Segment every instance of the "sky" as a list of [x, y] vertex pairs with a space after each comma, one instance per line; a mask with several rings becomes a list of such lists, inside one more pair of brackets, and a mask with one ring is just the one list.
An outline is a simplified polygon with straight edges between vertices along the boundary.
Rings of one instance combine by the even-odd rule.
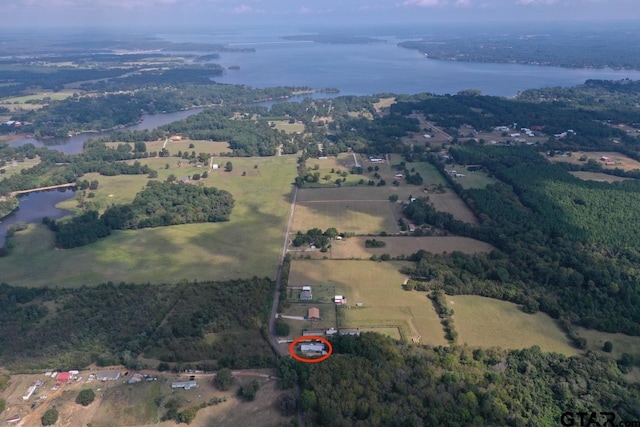
[[636, 20], [640, 17], [640, 0], [0, 0], [0, 13], [3, 28], [62, 27], [66, 28], [91, 26], [104, 27], [135, 25], [149, 27], [173, 25], [181, 27], [190, 26], [224, 26], [274, 24], [296, 26], [333, 24], [344, 26], [372, 24], [431, 23], [454, 23], [479, 22], [509, 23], [542, 21]]

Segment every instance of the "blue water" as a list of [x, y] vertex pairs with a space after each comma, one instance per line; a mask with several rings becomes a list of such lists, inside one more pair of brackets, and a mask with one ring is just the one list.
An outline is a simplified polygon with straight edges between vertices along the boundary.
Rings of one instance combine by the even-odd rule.
[[381, 93], [393, 93], [410, 94], [426, 92], [441, 94], [449, 93], [453, 94], [465, 89], [478, 89], [488, 95], [511, 97], [526, 89], [555, 86], [571, 86], [582, 83], [588, 79], [640, 79], [640, 71], [603, 69], [573, 69], [558, 67], [519, 65], [515, 64], [473, 63], [434, 60], [425, 58], [420, 52], [396, 46], [402, 39], [388, 36], [378, 37], [384, 42], [369, 44], [325, 44], [310, 42], [298, 42], [282, 40], [279, 36], [300, 33], [278, 30], [253, 30], [233, 33], [209, 34], [157, 34], [163, 39], [179, 42], [224, 43], [234, 48], [256, 48], [256, 53], [221, 53], [221, 59], [214, 61], [225, 67], [237, 65], [241, 70], [230, 70], [215, 80], [222, 83], [245, 84], [259, 88], [284, 85], [307, 86], [317, 89], [336, 87], [345, 95], [367, 95]]
[[52, 219], [57, 219], [72, 213], [71, 211], [66, 210], [55, 207], [56, 204], [73, 197], [76, 191], [72, 189], [62, 189], [30, 193], [19, 197], [20, 201], [19, 208], [11, 214], [0, 221], [0, 247], [4, 246], [6, 238], [6, 233], [9, 226], [19, 223], [35, 223], [40, 222], [46, 216]]

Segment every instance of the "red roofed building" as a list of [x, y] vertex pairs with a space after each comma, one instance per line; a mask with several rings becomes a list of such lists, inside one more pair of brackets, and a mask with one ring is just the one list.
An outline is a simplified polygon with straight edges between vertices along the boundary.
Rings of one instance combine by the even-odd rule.
[[62, 372], [57, 375], [57, 382], [61, 382], [60, 383], [69, 381], [71, 377], [71, 374], [68, 372]]

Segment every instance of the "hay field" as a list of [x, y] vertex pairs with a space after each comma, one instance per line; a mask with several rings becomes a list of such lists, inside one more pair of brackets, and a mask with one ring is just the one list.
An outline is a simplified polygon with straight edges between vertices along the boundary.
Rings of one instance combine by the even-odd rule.
[[568, 172], [578, 178], [582, 180], [588, 180], [602, 182], [609, 182], [609, 183], [621, 181], [630, 180], [631, 178], [620, 177], [603, 173], [592, 172], [576, 171]]
[[[591, 152], [577, 151], [570, 156], [566, 156], [558, 155], [551, 157], [546, 156], [544, 153], [540, 153], [548, 160], [552, 162], [563, 162], [580, 165], [584, 165], [590, 159], [594, 160], [600, 164], [605, 168], [609, 168], [614, 169], [618, 168], [626, 171], [640, 169], [640, 163], [621, 153], [615, 152], [607, 152], [595, 151]], [[604, 161], [600, 160], [602, 156], [607, 157], [617, 164], [609, 166], [605, 165]], [[587, 160], [583, 161], [578, 160], [583, 156], [586, 156]]]
[[[447, 345], [440, 321], [435, 311], [433, 305], [424, 292], [412, 292], [404, 291], [401, 286], [407, 277], [397, 271], [407, 263], [397, 262], [388, 262], [380, 263], [369, 261], [319, 260], [292, 261], [289, 280], [298, 283], [307, 283], [311, 285], [334, 285], [337, 293], [346, 296], [351, 308], [340, 307], [338, 313], [338, 323], [340, 327], [381, 328], [398, 328], [407, 341], [413, 336], [421, 336], [421, 343], [436, 345]], [[354, 307], [357, 302], [362, 302], [364, 307]]]
[[450, 253], [456, 251], [462, 252], [468, 254], [473, 254], [483, 252], [489, 252], [494, 249], [490, 244], [477, 240], [469, 238], [454, 236], [436, 236], [424, 237], [394, 236], [376, 237], [376, 240], [385, 242], [386, 246], [379, 248], [365, 248], [365, 241], [372, 237], [360, 236], [359, 236], [338, 241], [334, 241], [330, 250], [330, 255], [332, 259], [367, 259], [374, 255], [379, 256], [386, 253], [393, 257], [401, 255], [411, 255], [419, 250], [423, 250], [433, 253]]
[[457, 296], [446, 296], [450, 307], [455, 311], [453, 316], [455, 328], [459, 335], [458, 342], [481, 347], [500, 347], [510, 349], [527, 348], [537, 344], [544, 351], [562, 353], [566, 355], [576, 355], [579, 351], [571, 346], [565, 334], [551, 317], [541, 312], [532, 315], [523, 312], [518, 305], [509, 302], [473, 295], [459, 295]]
[[[193, 224], [128, 231], [119, 231], [106, 238], [85, 247], [63, 250], [54, 249], [54, 235], [41, 225], [31, 224], [28, 230], [17, 233], [14, 239], [15, 247], [10, 255], [0, 259], [0, 269], [3, 281], [14, 285], [33, 286], [57, 286], [72, 287], [109, 281], [165, 283], [186, 280], [220, 280], [232, 278], [249, 278], [255, 275], [274, 277], [284, 235], [290, 204], [291, 183], [295, 174], [296, 158], [282, 156], [263, 158], [233, 158], [234, 172], [214, 171], [202, 183], [230, 191], [237, 201], [229, 222]], [[96, 204], [102, 210], [112, 203], [130, 202], [150, 178], [145, 175], [123, 175], [112, 177], [94, 176], [87, 174], [86, 179], [99, 179], [99, 187], [95, 192], [95, 198], [86, 200]], [[172, 163], [169, 169], [164, 169], [165, 158], [142, 160], [158, 171], [160, 180], [164, 180], [171, 174], [178, 176], [202, 172], [202, 168], [179, 169]], [[76, 208], [77, 200], [71, 199], [59, 205], [64, 208]]]
[[357, 234], [365, 234], [372, 233], [377, 234], [381, 232], [396, 233], [400, 231], [394, 215], [394, 205], [387, 201], [339, 201], [321, 201], [296, 203], [292, 228], [292, 232], [301, 231], [305, 232], [312, 228], [328, 229], [333, 226], [341, 232], [353, 232]]

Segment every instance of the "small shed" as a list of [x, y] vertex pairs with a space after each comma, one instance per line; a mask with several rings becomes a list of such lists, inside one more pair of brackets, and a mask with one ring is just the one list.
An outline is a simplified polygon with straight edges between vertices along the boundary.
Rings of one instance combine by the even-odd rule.
[[320, 313], [318, 308], [312, 307], [313, 308], [309, 308], [308, 311], [307, 319], [312, 321], [316, 321], [321, 320]]
[[323, 336], [324, 334], [324, 330], [304, 330], [302, 335], [305, 336]]
[[309, 301], [313, 298], [311, 290], [304, 290], [300, 292], [300, 300]]
[[347, 303], [347, 298], [341, 295], [335, 295], [334, 298], [334, 302], [337, 304], [342, 305]]
[[340, 329], [339, 330], [339, 334], [342, 335], [346, 335], [359, 336], [360, 334], [360, 332], [358, 328], [342, 328]]
[[67, 372], [62, 372], [58, 374], [56, 380], [61, 383], [69, 381], [71, 377], [71, 373]]

